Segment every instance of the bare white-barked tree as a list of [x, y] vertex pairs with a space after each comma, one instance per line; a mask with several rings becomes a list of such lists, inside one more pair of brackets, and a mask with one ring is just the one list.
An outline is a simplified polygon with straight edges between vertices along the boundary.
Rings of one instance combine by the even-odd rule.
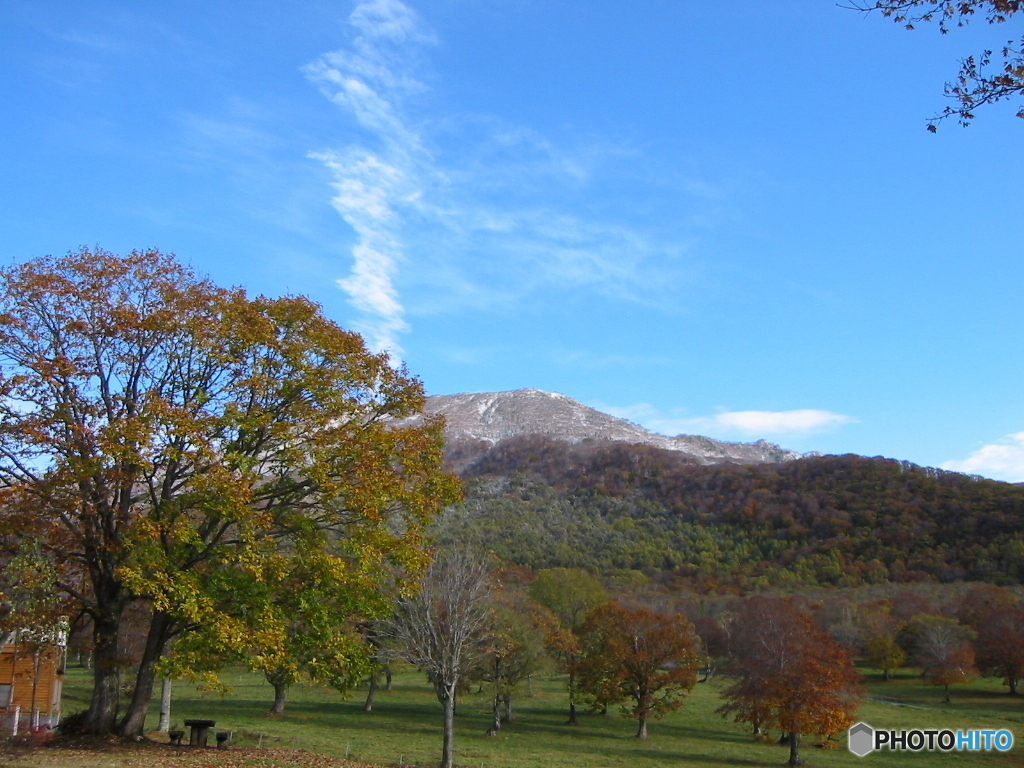
[[393, 618], [385, 624], [384, 633], [395, 640], [395, 655], [414, 665], [428, 676], [444, 709], [444, 732], [441, 768], [452, 768], [454, 757], [454, 720], [457, 689], [460, 681], [479, 661], [485, 650], [492, 586], [487, 565], [483, 558], [464, 552], [451, 552], [439, 555], [429, 570], [418, 593], [400, 603]]

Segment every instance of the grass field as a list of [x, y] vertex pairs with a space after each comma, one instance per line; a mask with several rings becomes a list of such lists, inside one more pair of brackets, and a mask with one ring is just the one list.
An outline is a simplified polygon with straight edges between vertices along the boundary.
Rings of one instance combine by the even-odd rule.
[[[721, 719], [714, 711], [719, 705], [717, 682], [697, 685], [683, 710], [651, 725], [651, 738], [644, 743], [633, 738], [635, 723], [615, 715], [585, 715], [579, 727], [565, 725], [565, 696], [559, 678], [537, 680], [516, 700], [516, 720], [494, 738], [484, 736], [489, 723], [489, 695], [472, 693], [461, 698], [457, 720], [457, 764], [466, 768], [585, 768], [677, 766], [771, 766], [786, 763], [787, 747], [754, 742], [743, 727]], [[374, 713], [361, 712], [362, 690], [345, 699], [331, 689], [299, 686], [292, 689], [284, 716], [267, 716], [273, 690], [259, 676], [235, 669], [224, 677], [233, 689], [225, 696], [197, 691], [194, 686], [176, 682], [172, 719], [178, 723], [187, 718], [217, 719], [219, 730], [235, 730], [235, 743], [242, 746], [264, 746], [298, 748], [380, 765], [436, 765], [440, 750], [440, 706], [420, 674], [409, 672], [396, 676], [394, 691], [380, 691]], [[866, 699], [860, 718], [878, 728], [1008, 728], [1022, 741], [1007, 754], [876, 753], [861, 760], [843, 748], [825, 751], [808, 744], [803, 757], [812, 766], [931, 765], [1024, 765], [1024, 701], [1024, 697], [1009, 697], [994, 679], [953, 690], [953, 704], [941, 704], [941, 690], [926, 687], [910, 672], [886, 683], [868, 681], [869, 695], [901, 700], [907, 707]], [[85, 670], [70, 668], [65, 699], [66, 712], [84, 708], [89, 676]], [[149, 726], [156, 727], [155, 710]]]

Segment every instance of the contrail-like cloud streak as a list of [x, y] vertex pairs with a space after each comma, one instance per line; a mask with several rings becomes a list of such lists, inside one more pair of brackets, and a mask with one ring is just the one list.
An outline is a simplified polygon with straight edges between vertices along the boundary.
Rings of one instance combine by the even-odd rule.
[[432, 36], [421, 28], [412, 10], [397, 0], [368, 0], [358, 3], [348, 19], [356, 34], [349, 49], [328, 53], [306, 68], [306, 74], [340, 107], [347, 112], [370, 134], [376, 147], [354, 144], [340, 152], [322, 152], [311, 155], [325, 164], [335, 177], [332, 204], [354, 231], [358, 239], [352, 250], [353, 262], [352, 273], [336, 282], [349, 296], [351, 304], [365, 316], [360, 325], [374, 349], [387, 351], [396, 357], [403, 354], [398, 335], [410, 330], [394, 279], [405, 250], [400, 234], [401, 208], [419, 198], [416, 155], [422, 154], [420, 138], [401, 116], [396, 106], [404, 94], [423, 88], [410, 74], [394, 68], [408, 57], [403, 47], [424, 45]]
[[[673, 264], [688, 246], [677, 242], [658, 244], [654, 238], [606, 218], [572, 213], [567, 202], [590, 184], [592, 169], [605, 150], [591, 147], [573, 154], [564, 152], [539, 133], [488, 115], [431, 114], [427, 89], [418, 73], [429, 71], [426, 53], [437, 40], [411, 7], [400, 0], [358, 0], [349, 18], [350, 39], [345, 47], [323, 55], [304, 69], [307, 76], [348, 118], [351, 138], [343, 148], [314, 153], [333, 175], [333, 205], [356, 234], [351, 273], [336, 282], [362, 317], [356, 325], [374, 348], [401, 356], [401, 335], [409, 330], [406, 304], [415, 298], [417, 312], [450, 312], [459, 307], [476, 309], [515, 308], [533, 292], [576, 290], [636, 303], [657, 304], [678, 278]], [[399, 277], [408, 295], [404, 299], [398, 287]]]

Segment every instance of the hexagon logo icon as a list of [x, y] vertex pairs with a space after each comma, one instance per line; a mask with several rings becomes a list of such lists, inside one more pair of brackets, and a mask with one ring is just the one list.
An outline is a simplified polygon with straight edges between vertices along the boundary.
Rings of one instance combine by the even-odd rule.
[[873, 742], [874, 729], [869, 725], [860, 721], [848, 730], [848, 747], [850, 752], [860, 757], [864, 757], [873, 751], [874, 747]]

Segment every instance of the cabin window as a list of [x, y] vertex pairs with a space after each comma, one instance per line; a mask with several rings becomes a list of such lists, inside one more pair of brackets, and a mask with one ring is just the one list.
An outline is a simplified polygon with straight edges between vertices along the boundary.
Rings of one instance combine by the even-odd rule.
[[10, 703], [12, 688], [12, 684], [0, 684], [0, 707], [8, 707]]

